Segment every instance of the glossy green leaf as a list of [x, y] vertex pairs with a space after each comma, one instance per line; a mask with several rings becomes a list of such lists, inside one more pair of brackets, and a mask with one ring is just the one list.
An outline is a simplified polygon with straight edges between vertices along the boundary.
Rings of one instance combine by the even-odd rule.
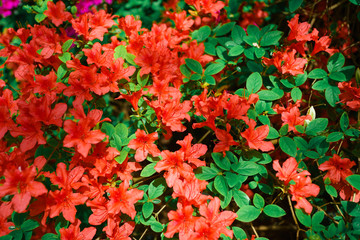
[[302, 209], [295, 209], [295, 212], [296, 216], [300, 223], [307, 227], [311, 227], [312, 224], [311, 217], [305, 213], [304, 213]]
[[206, 181], [211, 179], [218, 175], [217, 171], [212, 168], [203, 166], [201, 167], [200, 167], [195, 170], [196, 178], [198, 178], [200, 180], [206, 180]]
[[304, 0], [289, 0], [289, 8], [290, 12], [293, 12], [297, 10], [301, 5], [303, 1]]
[[340, 127], [342, 131], [346, 131], [348, 129], [349, 125], [349, 118], [347, 112], [345, 112], [341, 115], [340, 120]]
[[315, 69], [314, 69], [308, 74], [308, 78], [315, 79], [321, 79], [327, 76], [326, 70], [325, 72], [323, 69], [317, 68]]
[[126, 55], [127, 55], [127, 51], [125, 46], [124, 45], [120, 45], [116, 47], [114, 51], [114, 58], [117, 59], [121, 57], [121, 58], [125, 59]]
[[254, 93], [258, 92], [261, 89], [262, 85], [263, 84], [261, 75], [257, 72], [255, 72], [251, 74], [246, 81], [246, 87], [249, 92]]
[[360, 190], [360, 175], [356, 174], [352, 175], [351, 175], [346, 178], [347, 182], [349, 182], [349, 184], [358, 190]]
[[260, 42], [260, 46], [264, 47], [266, 46], [277, 45], [283, 34], [283, 32], [279, 31], [272, 31], [265, 33], [265, 34], [262, 38]]
[[165, 191], [167, 186], [164, 178], [158, 178], [154, 180], [153, 180], [149, 186], [148, 191], [149, 200], [150, 199], [154, 199], [162, 195]]
[[244, 222], [251, 222], [258, 218], [261, 212], [260, 209], [257, 208], [253, 206], [249, 205], [241, 207], [240, 208], [237, 212], [238, 217], [237, 218], [239, 221]]
[[263, 211], [264, 211], [264, 213], [268, 216], [277, 218], [286, 215], [285, 209], [284, 211], [281, 207], [280, 207], [274, 204], [269, 204], [271, 205], [266, 205]]
[[62, 46], [62, 51], [65, 52], [71, 47], [74, 41], [73, 39], [70, 39], [66, 41]]
[[327, 68], [330, 73], [338, 71], [344, 66], [345, 62], [345, 57], [340, 53], [335, 53], [330, 57], [328, 61]]
[[153, 212], [154, 208], [154, 206], [152, 202], [145, 202], [143, 206], [142, 207], [142, 211], [144, 218], [147, 218], [151, 216]]
[[279, 141], [279, 145], [282, 151], [291, 156], [294, 157], [297, 155], [297, 150], [295, 142], [290, 138], [288, 137], [281, 137]]
[[205, 41], [210, 35], [211, 33], [211, 28], [208, 26], [204, 26], [200, 28], [192, 33], [192, 35], [193, 39], [197, 40], [198, 43]]
[[316, 135], [316, 133], [320, 132], [325, 130], [328, 124], [328, 119], [326, 118], [318, 118], [311, 121], [310, 122], [306, 128], [305, 134], [306, 133], [308, 135]]
[[156, 174], [156, 170], [154, 168], [156, 164], [157, 163], [151, 163], [147, 165], [142, 169], [142, 170], [140, 174], [141, 177], [149, 177], [153, 175], [155, 172]]
[[330, 133], [327, 137], [327, 140], [325, 141], [330, 142], [336, 142], [342, 139], [344, 135], [342, 132], [334, 132]]
[[187, 58], [186, 60], [185, 58], [186, 65], [188, 68], [194, 72], [201, 74], [202, 74], [202, 68], [201, 64], [197, 61], [193, 59]]
[[260, 209], [264, 208], [265, 204], [265, 201], [263, 197], [257, 193], [256, 192], [253, 198], [253, 203], [255, 207]]
[[225, 178], [222, 176], [217, 176], [216, 178], [215, 176], [214, 185], [215, 188], [221, 195], [225, 196], [228, 192], [228, 186], [227, 186]]
[[225, 64], [219, 63], [212, 63], [206, 67], [204, 74], [207, 75], [214, 75], [220, 72], [225, 68]]

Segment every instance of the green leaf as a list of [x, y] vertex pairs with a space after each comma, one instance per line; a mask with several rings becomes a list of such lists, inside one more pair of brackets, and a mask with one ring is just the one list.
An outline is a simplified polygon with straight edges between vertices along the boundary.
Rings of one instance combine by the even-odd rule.
[[124, 45], [120, 45], [116, 47], [114, 51], [115, 51], [114, 54], [114, 58], [117, 59], [121, 57], [121, 58], [125, 59], [125, 58], [127, 55], [127, 51], [125, 46]]
[[121, 123], [118, 123], [115, 127], [115, 131], [117, 136], [118, 136], [123, 140], [127, 139], [128, 135], [128, 128], [125, 124]]
[[326, 89], [331, 86], [329, 83], [327, 77], [326, 79], [315, 82], [312, 86], [312, 89], [319, 91], [322, 91]]
[[217, 37], [225, 35], [230, 32], [236, 23], [234, 22], [230, 22], [228, 23], [227, 23], [221, 26], [220, 28], [215, 31], [215, 33]]
[[191, 72], [188, 67], [184, 64], [180, 66], [180, 70], [182, 74], [188, 78], [191, 76]]
[[272, 31], [265, 33], [265, 34], [262, 38], [260, 42], [260, 46], [264, 47], [265, 46], [277, 45], [283, 34], [283, 32], [279, 31]]
[[324, 217], [324, 213], [323, 211], [319, 211], [315, 213], [312, 217], [312, 223], [313, 227], [315, 225], [321, 224], [322, 220], [323, 222]]
[[192, 33], [192, 37], [197, 40], [198, 44], [199, 43], [206, 40], [210, 35], [211, 33], [211, 28], [208, 26], [205, 26], [201, 27], [201, 28], [197, 30]]
[[233, 232], [236, 239], [246, 239], [247, 237], [246, 233], [242, 228], [236, 227], [232, 227]]
[[287, 135], [289, 127], [289, 125], [287, 124], [283, 125], [279, 130], [279, 134], [282, 136], [283, 136]]
[[239, 221], [244, 222], [251, 222], [258, 218], [261, 212], [260, 209], [259, 209], [255, 207], [250, 205], [246, 205], [246, 206], [241, 207], [237, 212], [238, 217], [237, 218]]
[[142, 211], [144, 218], [148, 218], [152, 215], [154, 208], [154, 206], [152, 202], [145, 202], [143, 206], [142, 207]]
[[306, 71], [305, 70], [304, 74], [298, 74], [295, 78], [295, 84], [296, 86], [300, 86], [305, 83], [308, 77], [308, 75]]
[[14, 240], [22, 240], [24, 234], [23, 231], [19, 230], [16, 230], [12, 231], [8, 234], [14, 237]]
[[314, 69], [309, 73], [308, 77], [312, 79], [321, 79], [327, 76], [326, 70], [325, 72], [323, 69], [317, 68], [318, 69]]
[[328, 124], [328, 119], [326, 118], [318, 118], [311, 121], [310, 122], [306, 128], [306, 129], [305, 133], [308, 135], [312, 135], [312, 136], [316, 135], [316, 133], [320, 132], [325, 130]]
[[57, 74], [56, 73], [58, 80], [64, 79], [63, 78], [67, 73], [67, 69], [66, 64], [62, 63], [64, 64], [62, 64], [58, 67]]
[[202, 74], [202, 68], [201, 64], [197, 61], [193, 59], [187, 58], [186, 60], [185, 58], [186, 65], [188, 68], [194, 72], [201, 74]]
[[256, 192], [253, 199], [253, 203], [255, 207], [260, 209], [264, 208], [265, 204], [265, 201], [263, 197], [257, 193]]
[[248, 176], [253, 176], [259, 173], [259, 169], [258, 164], [257, 164], [253, 162], [245, 161], [241, 161], [238, 163], [232, 164], [231, 168], [236, 172], [241, 175]]
[[194, 74], [190, 77], [190, 80], [196, 81], [201, 79], [202, 76], [199, 74], [196, 73]]
[[25, 232], [28, 231], [30, 231], [36, 228], [40, 225], [37, 221], [30, 219], [26, 220], [22, 225], [21, 223], [21, 230]]
[[18, 213], [14, 211], [11, 216], [11, 219], [12, 221], [15, 225], [15, 227], [20, 227], [25, 220], [28, 214], [26, 213]]
[[43, 21], [47, 16], [45, 14], [41, 13], [35, 15], [35, 20], [39, 23]]
[[0, 240], [12, 240], [13, 238], [13, 236], [9, 235], [4, 235], [6, 236], [2, 236], [1, 235]]
[[311, 227], [312, 223], [311, 225], [311, 217], [305, 213], [304, 214], [303, 210], [299, 209], [295, 209], [295, 213], [299, 222], [303, 224], [303, 225], [307, 227]]
[[74, 40], [72, 39], [67, 40], [65, 43], [64, 43], [62, 47], [62, 51], [65, 52], [70, 48], [73, 43]]
[[225, 64], [219, 63], [212, 63], [206, 67], [204, 74], [207, 75], [214, 75], [218, 73], [224, 69], [225, 68]]
[[112, 135], [115, 134], [115, 128], [111, 123], [106, 122], [102, 123], [101, 130], [101, 131], [110, 137], [114, 136]]
[[331, 74], [330, 72], [329, 78], [335, 81], [337, 81], [342, 82], [347, 81], [345, 74], [344, 74], [340, 72], [332, 72]]
[[219, 167], [224, 170], [229, 171], [230, 169], [231, 164], [228, 158], [227, 157], [223, 157], [222, 153], [213, 153], [211, 154], [213, 159], [214, 159], [215, 164]]
[[244, 51], [244, 47], [240, 45], [239, 45], [232, 47], [230, 50], [228, 55], [231, 56], [240, 56]]
[[272, 139], [275, 139], [279, 137], [279, 133], [278, 132], [275, 128], [271, 127], [269, 127], [269, 132], [267, 137], [265, 138], [270, 140]]
[[202, 180], [206, 180], [206, 181], [211, 179], [218, 175], [216, 170], [213, 169], [213, 168], [202, 166], [204, 167], [200, 167], [195, 170], [196, 175], [195, 175], [197, 179]]
[[216, 177], [214, 181], [214, 186], [215, 188], [221, 195], [226, 196], [227, 193], [228, 195], [228, 187], [226, 183], [226, 181], [224, 177], [219, 175], [219, 176]]
[[265, 206], [264, 211], [264, 213], [268, 216], [276, 218], [281, 217], [285, 215], [286, 215], [285, 209], [284, 211], [281, 207], [280, 207], [274, 204], [270, 204], [270, 205]]
[[242, 207], [248, 205], [249, 205], [250, 201], [250, 199], [247, 194], [241, 191], [242, 190], [237, 190], [233, 189], [233, 197], [235, 201], [235, 203], [239, 206], [237, 207]]
[[281, 91], [277, 92], [273, 91], [275, 90], [263, 90], [259, 92], [258, 91], [259, 99], [262, 100], [269, 101], [273, 101], [281, 98], [283, 95], [284, 94], [282, 90], [278, 89]]
[[238, 25], [235, 25], [233, 28], [232, 33], [231, 31], [231, 36], [232, 38], [235, 43], [240, 44], [243, 42], [243, 39], [246, 35], [246, 33], [244, 29]]
[[151, 222], [150, 227], [153, 231], [159, 233], [163, 231], [163, 225], [160, 223], [156, 221], [157, 222]]
[[340, 127], [342, 131], [346, 131], [348, 129], [349, 125], [349, 118], [347, 112], [345, 112], [341, 115], [340, 122]]
[[356, 174], [352, 175], [351, 175], [346, 178], [346, 179], [349, 183], [352, 186], [358, 190], [360, 190], [360, 175]]
[[325, 185], [325, 189], [328, 194], [334, 197], [337, 197], [338, 195], [337, 191], [333, 186], [329, 185]]
[[167, 186], [164, 178], [158, 178], [153, 181], [152, 181], [150, 185], [149, 184], [148, 193], [149, 199], [154, 199], [162, 195], [165, 191]]
[[57, 57], [64, 63], [65, 63], [70, 60], [71, 60], [71, 54], [68, 52], [63, 53], [61, 56]]
[[330, 57], [328, 61], [327, 68], [330, 73], [338, 71], [342, 68], [345, 63], [345, 59], [344, 56], [340, 53], [335, 53]]
[[263, 84], [261, 75], [257, 72], [255, 72], [251, 74], [246, 81], [246, 87], [249, 92], [254, 93], [258, 92], [261, 89], [262, 85]]
[[360, 1], [358, 0], [348, 0], [353, 4], [354, 4], [358, 6], [360, 6]]
[[265, 54], [265, 49], [261, 48], [255, 48], [255, 54], [257, 58], [262, 58]]
[[301, 5], [303, 1], [304, 0], [289, 0], [289, 8], [290, 12], [293, 12], [297, 10]]
[[291, 138], [287, 137], [281, 137], [279, 141], [279, 145], [282, 151], [289, 155], [293, 157], [295, 157], [297, 153], [297, 148], [295, 143]]
[[343, 138], [344, 134], [341, 132], [334, 132], [330, 133], [327, 137], [327, 140], [325, 141], [330, 142], [336, 142]]
[[140, 174], [141, 177], [149, 177], [153, 175], [155, 172], [156, 174], [156, 170], [154, 168], [156, 164], [157, 163], [151, 163], [147, 165], [142, 169], [142, 170]]
[[[126, 147], [122, 148], [120, 152], [120, 155], [116, 157], [115, 158], [116, 161], [120, 164], [122, 164], [125, 160], [127, 157], [130, 150], [130, 147], [129, 149], [126, 145]], [[115, 136], [118, 137], [115, 139], [119, 139], [119, 137]]]
[[207, 75], [205, 77], [205, 82], [211, 85], [216, 85], [216, 81], [214, 77]]
[[302, 94], [301, 90], [297, 87], [296, 87], [292, 89], [291, 92], [291, 97], [294, 102], [298, 101], [296, 100], [301, 100], [302, 98]]

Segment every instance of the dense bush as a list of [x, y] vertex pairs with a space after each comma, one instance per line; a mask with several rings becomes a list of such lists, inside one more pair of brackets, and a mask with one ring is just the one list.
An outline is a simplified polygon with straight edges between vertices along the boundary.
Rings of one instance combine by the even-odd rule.
[[0, 37], [1, 50], [0, 111], [0, 239], [72, 239], [279, 239], [360, 239], [360, 177], [359, 173], [360, 145], [360, 71], [358, 67], [358, 1], [262, 1], [220, 0], [122, 1], [100, 0], [60, 1], [38, 0], [34, 1], [4, 1], [0, 7], [2, 33]]

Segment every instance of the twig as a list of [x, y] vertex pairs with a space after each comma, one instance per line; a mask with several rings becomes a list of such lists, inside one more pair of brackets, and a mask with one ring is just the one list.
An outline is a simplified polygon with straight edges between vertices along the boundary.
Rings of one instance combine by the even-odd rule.
[[148, 226], [143, 233], [139, 239], [140, 240], [144, 237], [149, 228], [149, 226]]
[[209, 131], [205, 133], [198, 142], [199, 143], [201, 143], [211, 132], [211, 130], [207, 130]]
[[289, 204], [293, 219], [297, 228], [296, 239], [298, 240], [299, 238], [300, 227], [298, 223], [297, 219], [295, 215], [295, 213], [293, 209], [292, 203], [290, 197], [290, 195], [287, 196], [287, 197]]
[[256, 236], [258, 239], [259, 236], [255, 228], [251, 222], [250, 221], [250, 225]]
[[331, 198], [333, 202], [334, 202], [337, 209], [344, 220], [345, 221], [346, 220], [345, 217], [339, 207], [338, 204], [335, 203], [335, 199], [330, 195]]

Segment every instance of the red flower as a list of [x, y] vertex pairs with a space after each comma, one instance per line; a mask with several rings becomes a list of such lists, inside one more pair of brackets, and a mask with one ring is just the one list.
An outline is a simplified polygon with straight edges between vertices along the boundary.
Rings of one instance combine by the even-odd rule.
[[263, 141], [267, 136], [269, 132], [269, 127], [268, 125], [264, 125], [259, 127], [255, 129], [256, 123], [253, 119], [249, 119], [246, 123], [250, 127], [240, 134], [242, 135], [241, 136], [247, 140], [247, 143], [250, 148], [258, 150], [259, 149], [262, 151], [267, 151], [274, 150], [274, 145], [270, 142]]
[[217, 129], [215, 131], [216, 136], [220, 141], [220, 142], [216, 144], [213, 150], [213, 152], [223, 152], [223, 155], [225, 155], [225, 151], [229, 151], [230, 147], [231, 146], [235, 146], [239, 145], [239, 143], [235, 141], [234, 142], [232, 135], [228, 132], [230, 132], [230, 124], [227, 124], [226, 126], [227, 130]]
[[297, 173], [298, 163], [295, 158], [291, 157], [290, 157], [283, 163], [282, 167], [280, 166], [279, 161], [280, 160], [274, 160], [273, 163], [273, 168], [276, 172], [277, 170], [276, 176], [282, 181], [284, 181], [284, 185], [288, 185], [289, 182], [297, 176], [298, 172]]
[[41, 183], [34, 180], [38, 174], [35, 166], [33, 165], [24, 169], [20, 165], [18, 168], [14, 168], [6, 169], [4, 172], [5, 181], [3, 185], [0, 186], [0, 197], [4, 197], [6, 195], [14, 195], [11, 202], [15, 211], [20, 213], [25, 211], [30, 202], [31, 197], [37, 197], [48, 192], [44, 185]]
[[300, 209], [304, 209], [306, 213], [311, 214], [312, 210], [312, 206], [306, 198], [313, 196], [314, 197], [318, 195], [320, 191], [320, 187], [315, 184], [311, 184], [311, 179], [308, 175], [307, 177], [303, 172], [299, 174], [294, 178], [295, 183], [294, 185], [290, 185], [289, 191], [292, 196], [292, 200], [297, 202], [296, 206], [294, 207]]
[[207, 152], [207, 146], [203, 144], [196, 144], [192, 146], [191, 147], [191, 142], [193, 139], [192, 135], [190, 133], [182, 140], [178, 140], [176, 143], [180, 145], [181, 147], [180, 151], [184, 152], [184, 156], [186, 161], [195, 165], [196, 167], [205, 166], [205, 162], [198, 159], [202, 156]]
[[308, 62], [306, 59], [302, 58], [295, 58], [296, 51], [297, 50], [293, 49], [288, 51], [282, 52], [275, 52], [272, 59], [270, 59], [263, 57], [264, 64], [268, 65], [273, 65], [277, 68], [280, 73], [285, 74], [290, 74], [294, 76], [305, 73], [304, 72], [304, 67], [307, 63]]
[[64, 130], [69, 134], [65, 136], [64, 141], [64, 147], [76, 147], [76, 151], [80, 153], [83, 157], [87, 157], [89, 151], [92, 145], [92, 144], [96, 144], [102, 141], [107, 135], [99, 130], [90, 130], [98, 123], [99, 123], [102, 115], [102, 111], [97, 109], [89, 111], [88, 116], [81, 119], [77, 123], [72, 120], [66, 120], [64, 123]]
[[172, 238], [173, 237], [175, 233], [179, 233], [179, 238], [182, 239], [190, 239], [190, 236], [193, 232], [195, 225], [196, 220], [197, 221], [198, 217], [194, 217], [193, 214], [193, 209], [191, 205], [184, 205], [178, 202], [177, 206], [177, 210], [175, 211], [171, 211], [168, 213], [168, 217], [170, 221], [167, 227], [167, 231], [165, 232], [164, 236], [168, 238]]
[[187, 179], [191, 178], [194, 176], [193, 169], [190, 165], [184, 162], [184, 153], [180, 151], [172, 152], [166, 150], [162, 152], [161, 153], [162, 160], [158, 162], [157, 163], [154, 168], [157, 172], [160, 172], [164, 170], [167, 171], [164, 175], [166, 182], [169, 187], [172, 187], [177, 179], [180, 179], [180, 177]]
[[109, 196], [110, 202], [107, 203], [108, 213], [114, 214], [118, 214], [121, 212], [126, 214], [132, 218], [133, 220], [137, 212], [136, 211], [134, 205], [137, 201], [141, 200], [144, 192], [140, 190], [136, 189], [132, 189], [128, 190], [129, 186], [129, 182], [127, 181], [123, 181], [118, 188], [110, 188], [106, 191], [111, 195]]
[[149, 153], [153, 156], [159, 156], [160, 152], [156, 145], [154, 143], [158, 138], [158, 133], [156, 132], [150, 134], [146, 134], [144, 130], [142, 130], [138, 129], [135, 134], [136, 138], [131, 140], [128, 145], [129, 148], [137, 150], [136, 151], [135, 157], [136, 161], [140, 162], [146, 159], [146, 158]]
[[95, 227], [91, 227], [85, 228], [81, 231], [80, 230], [80, 225], [81, 223], [79, 219], [75, 219], [77, 220], [67, 228], [65, 229], [63, 228], [59, 230], [61, 240], [92, 240], [96, 233], [96, 229]]
[[48, 1], [47, 4], [48, 10], [44, 11], [44, 14], [49, 17], [54, 24], [54, 25], [58, 27], [60, 25], [65, 21], [70, 20], [72, 17], [71, 13], [65, 11], [65, 5], [62, 1], [58, 1], [55, 5], [52, 1]]
[[282, 126], [288, 123], [288, 127], [289, 131], [293, 131], [294, 133], [298, 133], [298, 132], [295, 127], [295, 126], [300, 125], [304, 125], [305, 120], [312, 120], [312, 118], [310, 115], [306, 115], [300, 116], [300, 111], [299, 109], [301, 100], [298, 100], [295, 104], [289, 103], [289, 105], [285, 108], [278, 105], [275, 106], [274, 109], [278, 114], [281, 114], [281, 119], [283, 122]]
[[330, 178], [331, 182], [331, 183], [335, 184], [346, 181], [345, 178], [353, 174], [351, 170], [352, 167], [356, 165], [356, 163], [347, 158], [342, 158], [336, 154], [334, 154], [332, 158], [331, 158], [327, 161], [323, 163], [319, 166], [319, 169], [323, 171], [328, 171], [324, 177], [324, 179], [326, 178]]

